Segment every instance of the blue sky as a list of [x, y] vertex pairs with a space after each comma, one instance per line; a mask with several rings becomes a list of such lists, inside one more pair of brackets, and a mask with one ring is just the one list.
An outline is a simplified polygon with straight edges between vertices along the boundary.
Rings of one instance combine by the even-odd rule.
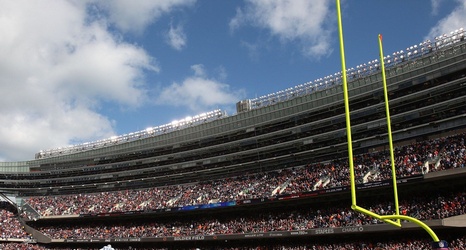
[[[82, 142], [94, 141], [141, 130], [220, 108], [230, 115], [235, 114], [235, 103], [243, 99], [250, 99], [298, 85], [340, 71], [340, 63], [335, 2], [322, 0], [260, 0], [228, 1], [204, 0], [140, 0], [136, 1], [114, 0], [58, 1], [54, 0], [32, 1], [21, 0], [17, 1], [0, 0], [0, 92], [3, 96], [0, 100], [0, 161], [20, 161], [32, 159], [39, 150], [60, 147]], [[342, 0], [342, 9], [347, 68], [378, 58], [377, 34], [383, 34], [385, 54], [389, 54], [434, 37], [466, 26], [466, 0], [361, 1]]]

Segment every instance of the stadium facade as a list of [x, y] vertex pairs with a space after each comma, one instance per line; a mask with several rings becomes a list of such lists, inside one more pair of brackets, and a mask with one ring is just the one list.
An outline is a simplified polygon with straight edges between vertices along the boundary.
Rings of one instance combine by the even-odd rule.
[[[34, 160], [0, 164], [0, 184], [3, 200], [16, 208], [17, 218], [32, 237], [25, 239], [3, 239], [3, 241], [33, 242], [52, 248], [75, 246], [99, 248], [108, 243], [117, 247], [166, 248], [175, 249], [210, 248], [229, 249], [232, 245], [247, 248], [298, 245], [354, 244], [355, 239], [361, 246], [375, 238], [382, 244], [387, 241], [386, 235], [399, 240], [409, 232], [413, 237], [428, 238], [420, 228], [406, 222], [401, 230], [388, 225], [360, 218], [359, 222], [335, 222], [335, 216], [349, 215], [345, 208], [350, 206], [346, 167], [347, 157], [346, 126], [340, 73], [322, 78], [262, 97], [238, 101], [236, 115], [229, 115], [217, 110], [169, 124], [105, 140], [38, 152]], [[422, 205], [407, 205], [417, 197], [428, 195], [419, 201], [438, 204], [450, 204], [447, 197], [459, 193], [453, 200], [465, 199], [466, 186], [463, 180], [466, 175], [464, 141], [466, 134], [466, 44], [463, 29], [408, 48], [385, 57], [393, 140], [400, 158], [397, 162], [400, 195], [404, 207], [417, 208]], [[350, 104], [354, 156], [363, 159], [357, 167], [358, 187], [363, 204], [378, 201], [373, 207], [384, 207], [384, 200], [390, 199], [391, 183], [386, 160], [388, 147], [385, 108], [379, 62], [375, 60], [347, 70]], [[232, 221], [253, 222], [255, 216], [262, 218], [279, 218], [284, 212], [287, 219], [299, 214], [300, 218], [310, 216], [306, 226], [296, 226], [296, 218], [286, 227], [257, 226], [252, 229], [220, 230], [192, 229], [192, 224], [201, 225], [205, 221], [232, 226]], [[441, 212], [431, 216], [421, 208], [413, 216], [422, 219], [445, 237], [465, 237], [466, 215]], [[113, 228], [142, 227], [165, 228], [164, 233], [103, 234], [99, 232], [78, 235], [70, 232], [81, 232], [90, 227], [105, 227]], [[336, 209], [324, 224], [316, 223], [315, 216], [332, 207]], [[191, 229], [166, 232], [174, 221]], [[462, 146], [455, 155], [449, 151], [451, 142]], [[95, 196], [103, 195], [106, 207], [98, 206]], [[137, 204], [128, 205], [128, 197], [138, 197]], [[148, 192], [148, 198], [138, 198]], [[92, 197], [95, 204], [87, 204]], [[227, 222], [218, 219], [229, 218]]]

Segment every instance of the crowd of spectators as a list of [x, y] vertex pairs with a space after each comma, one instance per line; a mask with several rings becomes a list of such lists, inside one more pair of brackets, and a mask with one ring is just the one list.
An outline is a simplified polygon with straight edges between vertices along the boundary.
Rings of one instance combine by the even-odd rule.
[[0, 239], [27, 239], [31, 236], [24, 230], [24, 228], [21, 224], [12, 210], [13, 210], [12, 206], [8, 203], [4, 201], [0, 201]]
[[[316, 228], [327, 228], [360, 226], [378, 224], [382, 222], [361, 213], [354, 212], [350, 207], [333, 204], [319, 204], [314, 207], [305, 206], [289, 210], [288, 209], [271, 211], [256, 212], [252, 214], [234, 214], [215, 216], [206, 215], [201, 217], [178, 219], [180, 218], [172, 218], [165, 220], [146, 219], [142, 221], [127, 221], [90, 223], [83, 225], [65, 225], [39, 226], [35, 228], [52, 238], [61, 239], [132, 238], [181, 236], [258, 233], [278, 231], [285, 231], [306, 230]], [[410, 216], [422, 220], [429, 220], [445, 218], [466, 213], [466, 192], [460, 192], [453, 194], [444, 193], [432, 193], [421, 195], [416, 195], [406, 200], [400, 200], [400, 214]], [[366, 207], [372, 212], [382, 215], [388, 215], [395, 214], [393, 202], [375, 202], [366, 204], [362, 203], [362, 207]]]
[[[301, 250], [383, 250], [428, 250], [432, 249], [431, 245], [432, 241], [428, 239], [421, 239], [381, 240], [379, 241], [366, 239], [368, 240], [360, 240], [341, 242], [337, 240], [333, 243], [309, 243], [305, 244], [295, 243], [286, 244], [250, 246], [236, 247], [227, 247], [215, 246], [203, 248], [201, 247], [188, 247], [186, 248], [178, 247], [175, 249], [184, 250], [199, 250], [203, 249], [218, 250]], [[103, 248], [95, 247], [52, 247], [44, 245], [21, 243], [0, 243], [0, 249], [7, 250], [46, 250], [50, 249], [59, 250], [69, 249], [78, 250], [98, 250]], [[449, 250], [466, 250], [466, 236], [458, 236], [448, 240], [449, 246]], [[156, 247], [130, 247], [120, 248], [112, 246], [115, 250], [129, 249], [138, 250], [168, 250], [174, 248]]]
[[49, 248], [47, 248], [43, 246], [35, 244], [31, 244], [22, 242], [2, 242], [4, 243], [0, 243], [0, 249], [5, 250], [45, 250]]
[[[400, 241], [395, 240], [381, 241], [376, 242], [367, 240], [367, 241], [340, 243], [308, 244], [298, 245], [300, 244], [273, 246], [269, 247], [268, 246], [250, 247], [222, 248], [216, 248], [214, 249], [231, 250], [301, 250], [428, 250], [432, 249], [431, 245], [432, 241], [427, 239], [417, 240], [409, 239], [405, 239]], [[466, 236], [453, 239], [449, 242], [449, 250], [466, 250]]]
[[[299, 193], [349, 185], [349, 171], [347, 158], [343, 159], [336, 159], [329, 162], [311, 164], [270, 172], [260, 173], [182, 185], [157, 187], [146, 189], [128, 190], [111, 192], [85, 193], [71, 195], [55, 196], [29, 197], [25, 200], [42, 216], [59, 215], [104, 213], [148, 210], [231, 201], [236, 200], [271, 197], [279, 195]], [[466, 133], [454, 136], [440, 138], [399, 147], [395, 149], [395, 162], [397, 178], [406, 177], [454, 168], [464, 168], [466, 163], [465, 143]], [[388, 151], [381, 151], [354, 156], [355, 175], [358, 183], [391, 179], [391, 165]]]
[[[402, 240], [392, 240], [375, 242], [370, 240], [353, 242], [339, 243], [309, 244], [302, 245], [296, 244], [290, 245], [270, 246], [248, 247], [226, 248], [216, 248], [214, 249], [231, 250], [301, 250], [427, 250], [431, 250], [432, 246], [431, 245], [432, 241], [428, 239], [417, 240], [409, 239], [404, 239]], [[449, 242], [449, 250], [466, 250], [466, 236], [453, 239]]]
[[465, 137], [453, 137], [449, 142], [449, 143], [445, 145], [440, 162], [439, 166], [436, 170], [442, 170], [456, 168], [462, 168], [466, 167], [466, 156]]

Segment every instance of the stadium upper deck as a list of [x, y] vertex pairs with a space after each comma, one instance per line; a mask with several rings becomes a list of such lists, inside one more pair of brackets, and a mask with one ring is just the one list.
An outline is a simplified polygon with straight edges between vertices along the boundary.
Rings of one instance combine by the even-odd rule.
[[[4, 172], [0, 174], [0, 189], [7, 193], [31, 195], [56, 194], [102, 190], [112, 190], [184, 183], [237, 175], [241, 173], [278, 169], [287, 166], [297, 166], [346, 156], [346, 136], [342, 88], [338, 73], [284, 91], [250, 100], [238, 102], [236, 115], [226, 116], [221, 111], [214, 111], [182, 122], [103, 141], [61, 149], [46, 150], [38, 154], [35, 160], [19, 163], [5, 163], [1, 165], [7, 170], [16, 167], [17, 171]], [[393, 134], [395, 142], [417, 139], [426, 139], [431, 135], [466, 128], [466, 43], [464, 39], [464, 30], [460, 30], [433, 42], [425, 42], [386, 57], [387, 74]], [[377, 60], [348, 70], [350, 106], [352, 117], [353, 149], [360, 153], [377, 150], [385, 145], [386, 124], [380, 71]]]

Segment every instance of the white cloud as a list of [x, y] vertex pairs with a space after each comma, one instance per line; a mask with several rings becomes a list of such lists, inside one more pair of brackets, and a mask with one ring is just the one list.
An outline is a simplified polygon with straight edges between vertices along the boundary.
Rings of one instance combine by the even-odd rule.
[[145, 27], [153, 22], [165, 13], [170, 12], [177, 8], [191, 6], [197, 1], [195, 0], [169, 0], [171, 1], [163, 0], [162, 1], [146, 0], [131, 1], [125, 0], [96, 0], [95, 3], [100, 7], [108, 11], [109, 21], [114, 24], [121, 30], [125, 32], [132, 32], [139, 33], [143, 31]]
[[[184, 106], [196, 112], [200, 112], [217, 108], [220, 105], [230, 105], [235, 103], [244, 97], [244, 90], [232, 91], [229, 85], [214, 79], [209, 78], [206, 73], [205, 69], [203, 65], [198, 64], [190, 67], [194, 71], [194, 75], [186, 78], [182, 83], [177, 83], [175, 82], [161, 91], [158, 98], [158, 103], [160, 104], [174, 106]], [[222, 70], [220, 70], [220, 77], [225, 77], [226, 73]]]
[[167, 42], [170, 46], [176, 50], [180, 51], [186, 47], [187, 39], [186, 35], [184, 32], [183, 27], [179, 24], [176, 28], [171, 25], [169, 30], [166, 36], [167, 40]]
[[[156, 61], [140, 47], [126, 43], [115, 37], [108, 31], [105, 19], [100, 19], [95, 16], [89, 17], [86, 2], [45, 0], [41, 1], [0, 1], [0, 35], [0, 92], [3, 96], [0, 100], [0, 160], [27, 160], [33, 158], [35, 153], [42, 149], [48, 149], [66, 145], [78, 141], [86, 141], [109, 137], [114, 134], [112, 120], [100, 114], [99, 110], [104, 102], [115, 104], [125, 107], [136, 107], [147, 99], [144, 75], [145, 71], [159, 71]], [[128, 18], [126, 24], [133, 22], [140, 26], [142, 21]], [[167, 6], [158, 9], [170, 10]]]
[[85, 138], [108, 138], [113, 134], [111, 130], [112, 122], [105, 117], [91, 110], [81, 107], [60, 107], [60, 104], [67, 105], [66, 103], [52, 103], [49, 107], [36, 101], [32, 104], [38, 104], [45, 110], [41, 111], [35, 108], [31, 108], [27, 111], [23, 110], [5, 113], [0, 116], [0, 123], [3, 124], [0, 130], [1, 146], [1, 161], [24, 160], [32, 159], [37, 152], [41, 149], [49, 149], [67, 145], [69, 141]]
[[451, 13], [445, 17], [440, 20], [430, 31], [426, 39], [432, 39], [432, 38], [443, 34], [447, 34], [454, 30], [461, 28], [465, 28], [466, 20], [466, 1], [462, 0], [457, 0], [457, 5]]
[[195, 64], [197, 65], [192, 65], [191, 68], [194, 72], [194, 75], [197, 77], [205, 77], [206, 75], [205, 69], [203, 65], [201, 64]]
[[276, 36], [283, 42], [289, 42], [296, 41], [301, 43], [303, 53], [308, 56], [318, 57], [326, 55], [331, 52], [330, 43], [330, 33], [334, 28], [327, 25], [331, 22], [327, 21], [335, 18], [331, 12], [330, 7], [330, 1], [326, 0], [311, 1], [305, 0], [247, 0], [244, 9], [237, 9], [236, 15], [230, 22], [230, 29], [235, 30], [244, 25], [250, 25], [268, 30], [272, 35]]
[[431, 0], [432, 12], [431, 10], [432, 15], [437, 15], [438, 13], [438, 11], [441, 5], [441, 1], [443, 0]]

